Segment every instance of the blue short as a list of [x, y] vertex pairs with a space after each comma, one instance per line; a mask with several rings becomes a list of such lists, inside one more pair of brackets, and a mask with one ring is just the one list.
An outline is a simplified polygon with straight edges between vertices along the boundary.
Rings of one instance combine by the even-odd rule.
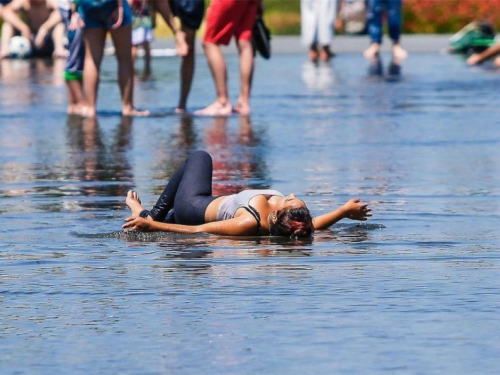
[[[79, 0], [78, 5], [78, 11], [85, 24], [85, 28], [104, 28], [110, 30], [115, 21], [110, 18], [119, 6], [117, 0]], [[123, 6], [124, 10], [123, 15], [123, 20], [121, 26], [125, 26], [132, 23], [132, 14], [131, 9], [127, 1], [123, 0]]]
[[85, 49], [83, 39], [83, 30], [79, 27], [75, 30], [68, 30], [69, 22], [70, 24], [71, 10], [59, 9], [63, 19], [67, 32], [69, 54], [66, 61], [65, 70], [65, 77], [69, 80], [80, 79], [82, 78], [85, 54]]
[[12, 0], [0, 0], [0, 5], [3, 5], [4, 6], [10, 3]]
[[169, 4], [173, 14], [180, 19], [182, 24], [188, 28], [196, 30], [200, 28], [203, 18], [205, 9], [204, 0], [169, 0]]

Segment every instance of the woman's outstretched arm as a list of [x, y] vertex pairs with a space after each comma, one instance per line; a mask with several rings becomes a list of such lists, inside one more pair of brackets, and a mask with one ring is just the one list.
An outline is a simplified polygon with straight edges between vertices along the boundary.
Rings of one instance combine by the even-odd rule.
[[162, 231], [167, 232], [188, 234], [197, 233], [206, 233], [230, 236], [241, 236], [256, 235], [258, 230], [257, 224], [254, 218], [250, 215], [243, 215], [239, 217], [227, 220], [212, 222], [194, 226], [159, 222], [154, 221], [135, 216], [131, 216], [125, 219], [126, 223], [121, 227], [124, 229], [129, 229], [145, 231]]
[[371, 211], [366, 203], [360, 203], [360, 199], [351, 199], [342, 206], [336, 210], [330, 212], [326, 214], [318, 216], [313, 219], [313, 225], [316, 230], [326, 229], [335, 223], [342, 219], [347, 218], [354, 220], [366, 221], [368, 217], [372, 216]]

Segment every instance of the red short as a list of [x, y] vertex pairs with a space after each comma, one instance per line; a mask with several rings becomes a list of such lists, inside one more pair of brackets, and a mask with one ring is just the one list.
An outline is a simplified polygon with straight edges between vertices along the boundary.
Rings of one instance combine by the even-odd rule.
[[255, 22], [258, 6], [258, 0], [212, 0], [207, 12], [206, 25], [206, 29], [204, 37], [204, 42], [208, 42], [218, 44], [228, 45], [233, 35], [239, 40], [246, 40], [250, 41], [252, 37], [252, 30]]

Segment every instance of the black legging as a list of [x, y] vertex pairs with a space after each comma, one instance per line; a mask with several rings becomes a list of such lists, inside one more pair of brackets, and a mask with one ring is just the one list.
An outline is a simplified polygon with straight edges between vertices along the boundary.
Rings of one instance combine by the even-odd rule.
[[175, 223], [187, 225], [197, 225], [205, 223], [205, 211], [208, 206], [216, 197], [212, 196], [212, 171], [213, 169], [211, 156], [206, 151], [194, 151], [188, 158], [184, 164], [174, 174], [166, 186], [163, 192], [154, 206], [151, 211], [143, 210], [140, 214], [141, 218], [149, 215], [156, 221], [164, 222], [170, 210], [173, 208], [174, 212]]

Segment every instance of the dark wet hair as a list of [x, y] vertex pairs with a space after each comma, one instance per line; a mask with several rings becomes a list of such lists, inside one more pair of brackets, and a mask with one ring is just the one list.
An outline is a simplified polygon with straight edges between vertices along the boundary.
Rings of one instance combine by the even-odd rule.
[[274, 236], [301, 237], [310, 237], [314, 231], [314, 228], [311, 215], [308, 209], [304, 207], [300, 208], [285, 208], [278, 211], [276, 215], [277, 217], [276, 223], [270, 223], [270, 234]]

